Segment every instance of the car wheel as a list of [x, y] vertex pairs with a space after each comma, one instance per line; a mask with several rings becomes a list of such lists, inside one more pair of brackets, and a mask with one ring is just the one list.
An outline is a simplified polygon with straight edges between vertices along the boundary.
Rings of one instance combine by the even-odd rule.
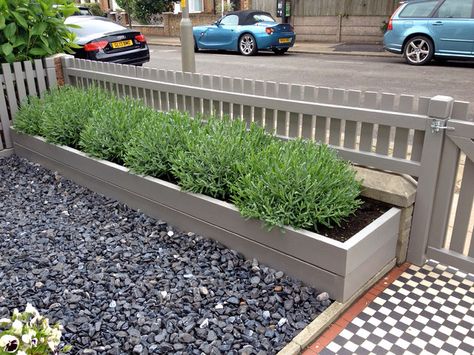
[[195, 39], [194, 41], [194, 51], [195, 53], [199, 52], [199, 49], [197, 45], [197, 41]]
[[256, 41], [253, 35], [247, 33], [242, 36], [239, 40], [239, 50], [242, 55], [249, 56], [256, 54], [258, 50], [257, 48]]
[[433, 57], [434, 53], [434, 46], [432, 40], [424, 36], [417, 36], [410, 39], [406, 44], [404, 50], [404, 56], [407, 63], [411, 65], [423, 65], [429, 63]]
[[281, 55], [285, 54], [288, 50], [288, 48], [277, 48], [273, 49], [273, 52], [277, 55]]

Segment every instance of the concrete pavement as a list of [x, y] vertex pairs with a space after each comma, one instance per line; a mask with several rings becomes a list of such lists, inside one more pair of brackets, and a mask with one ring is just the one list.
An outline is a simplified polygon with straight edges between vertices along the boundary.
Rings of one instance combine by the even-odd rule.
[[[384, 51], [381, 44], [359, 44], [337, 43], [309, 42], [299, 42], [297, 39], [295, 46], [289, 50], [296, 53], [327, 54], [358, 56], [375, 57], [390, 57], [395, 55], [385, 51]], [[146, 36], [148, 44], [153, 45], [180, 46], [180, 39], [176, 37]]]

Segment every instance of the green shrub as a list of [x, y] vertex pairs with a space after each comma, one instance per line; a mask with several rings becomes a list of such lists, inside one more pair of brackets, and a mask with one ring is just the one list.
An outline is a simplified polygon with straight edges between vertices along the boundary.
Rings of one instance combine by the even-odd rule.
[[102, 102], [97, 110], [94, 110], [91, 118], [87, 123], [82, 131], [79, 144], [85, 152], [97, 158], [109, 160], [116, 163], [122, 164], [124, 160], [126, 146], [131, 139], [131, 135], [137, 125], [142, 121], [144, 117], [155, 114], [154, 110], [143, 105], [141, 101], [135, 100], [128, 98], [120, 98], [113, 97]]
[[42, 122], [46, 114], [48, 108], [47, 99], [41, 99], [37, 97], [30, 97], [28, 101], [23, 102], [18, 112], [16, 113], [14, 121], [14, 128], [18, 131], [26, 134], [35, 135], [41, 135], [42, 129]]
[[125, 165], [133, 171], [137, 173], [162, 178], [171, 179], [171, 168], [170, 157], [178, 151], [183, 150], [184, 141], [187, 136], [196, 134], [196, 131], [200, 125], [200, 122], [192, 119], [187, 115], [179, 112], [161, 113], [156, 112], [145, 117], [136, 127], [132, 133], [130, 141], [127, 145], [125, 159]]
[[80, 48], [74, 42], [75, 36], [64, 23], [64, 17], [72, 15], [75, 11], [74, 3], [67, 0], [0, 0], [0, 63], [29, 60], [55, 54], [64, 52], [73, 53], [72, 48]]
[[240, 176], [232, 183], [232, 199], [244, 217], [261, 219], [268, 227], [289, 225], [296, 228], [317, 229], [318, 225], [328, 226], [339, 225], [342, 219], [350, 215], [360, 206], [360, 202], [357, 198], [360, 192], [360, 182], [355, 180], [355, 174], [348, 163], [338, 159], [335, 152], [326, 146], [300, 140], [286, 142], [276, 141], [260, 151], [255, 151], [247, 155], [247, 159], [239, 165]]
[[105, 13], [102, 10], [99, 4], [97, 3], [84, 3], [79, 5], [87, 7], [93, 16], [100, 16], [100, 17], [104, 16]]
[[237, 177], [237, 165], [242, 162], [251, 151], [258, 151], [272, 139], [262, 129], [253, 124], [247, 133], [245, 122], [211, 119], [195, 133], [184, 136], [184, 150], [178, 150], [172, 157], [172, 172], [183, 189], [198, 193], [202, 193], [219, 199], [228, 200], [230, 193], [230, 185]]
[[55, 90], [49, 103], [47, 113], [42, 121], [42, 134], [49, 142], [62, 145], [66, 145], [75, 148], [79, 148], [80, 135], [86, 124], [93, 114], [95, 110], [100, 109], [104, 101], [109, 99], [110, 95], [101, 89], [95, 88], [85, 90], [72, 87], [64, 87], [59, 90]]

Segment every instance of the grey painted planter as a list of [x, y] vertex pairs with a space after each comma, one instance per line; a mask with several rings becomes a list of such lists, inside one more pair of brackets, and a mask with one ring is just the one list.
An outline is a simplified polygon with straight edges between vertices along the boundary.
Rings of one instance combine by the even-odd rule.
[[386, 265], [394, 259], [399, 230], [400, 210], [392, 208], [345, 243], [341, 243], [309, 231], [285, 228], [285, 232], [275, 229], [269, 232], [263, 228], [261, 222], [254, 220], [244, 220], [234, 205], [205, 196], [184, 192], [176, 185], [155, 178], [140, 176], [129, 172], [127, 168], [105, 161], [92, 158], [81, 152], [71, 148], [46, 143], [42, 138], [20, 134], [12, 130], [15, 154], [39, 163], [48, 168], [59, 172], [66, 177], [97, 192], [120, 201], [153, 217], [162, 219], [184, 230], [192, 231], [219, 241], [249, 258], [256, 258], [261, 262], [287, 273], [321, 290], [328, 291], [333, 299], [344, 302]]

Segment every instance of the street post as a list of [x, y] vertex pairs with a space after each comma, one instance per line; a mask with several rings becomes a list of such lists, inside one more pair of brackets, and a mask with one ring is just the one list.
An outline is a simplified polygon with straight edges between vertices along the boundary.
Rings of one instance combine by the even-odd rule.
[[180, 23], [181, 45], [182, 69], [183, 72], [190, 72], [194, 73], [196, 71], [195, 66], [194, 46], [194, 42], [192, 30], [192, 23], [189, 17], [189, 7], [188, 0], [181, 0], [181, 4], [182, 18]]

